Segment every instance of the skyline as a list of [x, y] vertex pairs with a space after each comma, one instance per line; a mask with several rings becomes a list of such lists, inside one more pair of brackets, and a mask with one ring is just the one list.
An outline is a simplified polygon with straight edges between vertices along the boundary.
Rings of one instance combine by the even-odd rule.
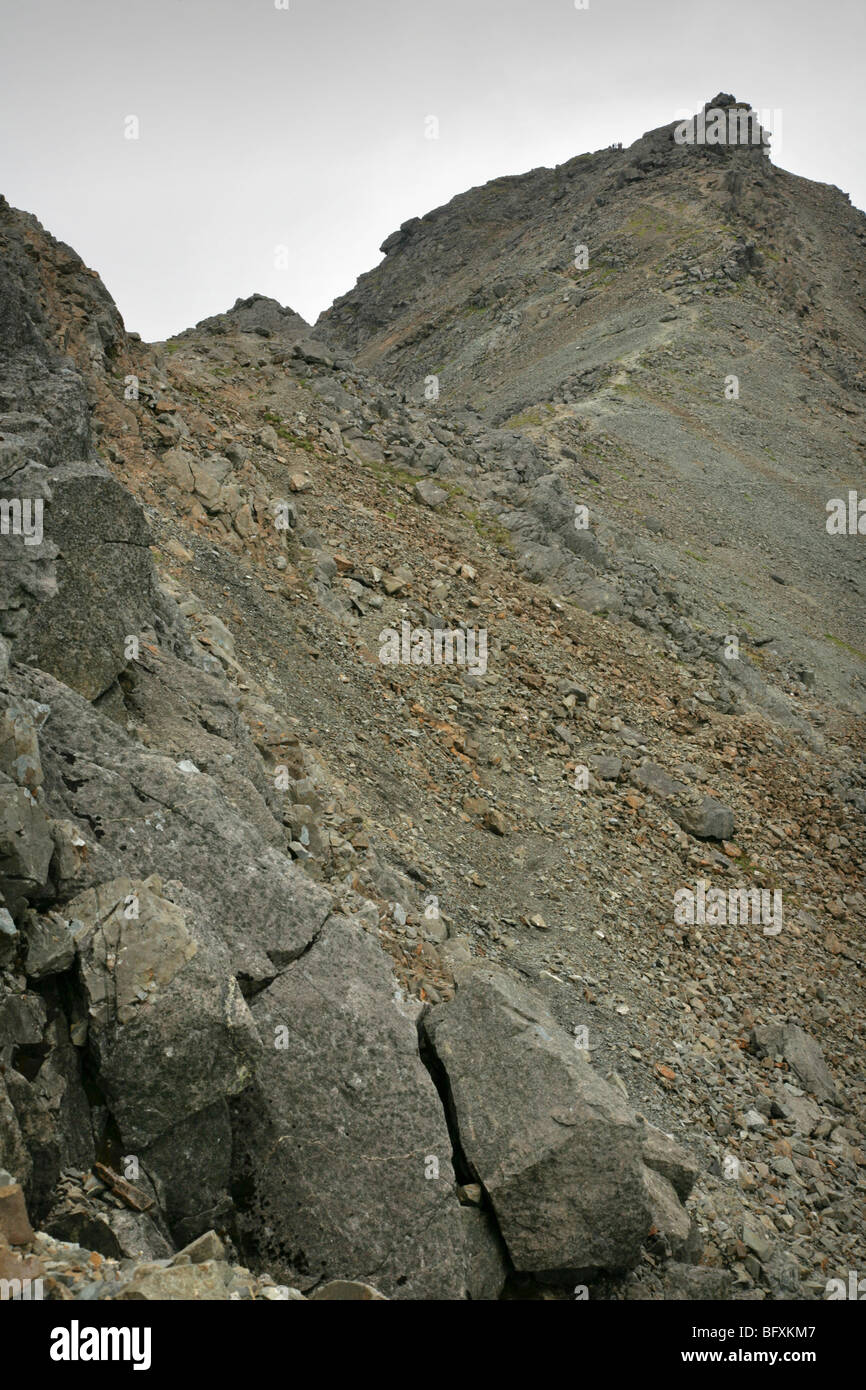
[[[431, 7], [390, 0], [285, 0], [157, 0], [143, 15], [130, 3], [1, 0], [0, 123], [5, 133], [0, 192], [77, 251], [101, 275], [131, 329], [151, 341], [169, 336], [255, 292], [270, 295], [311, 321], [380, 261], [379, 246], [401, 223], [491, 179], [557, 163], [620, 141], [625, 148], [646, 131], [698, 110], [720, 90], [783, 117], [783, 141], [773, 160], [794, 173], [843, 188], [859, 208], [866, 204], [866, 159], [861, 142], [838, 137], [857, 126], [860, 63], [866, 20], [852, 0], [831, 0], [819, 18], [805, 0], [754, 6], [733, 0], [720, 16], [674, 0], [652, 11], [632, 0], [590, 0], [586, 10], [569, 0], [441, 0]], [[645, 52], [657, 53], [660, 22], [671, 38], [649, 68]], [[834, 63], [820, 61], [829, 44]]]

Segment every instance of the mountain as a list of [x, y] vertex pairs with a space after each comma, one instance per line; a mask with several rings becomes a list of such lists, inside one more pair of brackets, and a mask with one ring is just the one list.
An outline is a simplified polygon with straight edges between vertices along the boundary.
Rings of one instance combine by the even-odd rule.
[[[827, 1280], [862, 1266], [864, 830], [862, 537], [828, 530], [828, 502], [856, 491], [863, 426], [863, 218], [839, 192], [776, 170], [761, 143], [742, 148], [679, 141], [672, 125], [636, 142], [473, 190], [388, 238], [384, 261], [314, 325], [261, 295], [152, 346], [129, 333], [100, 278], [29, 216], [0, 201], [0, 1171], [0, 1278], [43, 1278], [50, 1298], [573, 1298], [578, 1284], [598, 1299], [826, 1297]], [[722, 93], [707, 110], [743, 109]]]

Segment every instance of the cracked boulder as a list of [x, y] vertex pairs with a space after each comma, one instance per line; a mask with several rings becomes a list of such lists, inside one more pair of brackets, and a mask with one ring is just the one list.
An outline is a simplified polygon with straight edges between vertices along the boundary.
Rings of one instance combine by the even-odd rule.
[[635, 1265], [663, 1196], [666, 1222], [681, 1237], [689, 1219], [672, 1220], [677, 1197], [670, 1180], [643, 1167], [643, 1131], [620, 1095], [594, 1072], [575, 1042], [551, 1017], [536, 996], [496, 967], [482, 966], [463, 972], [455, 999], [432, 1010], [422, 1023], [433, 1070], [447, 1099], [457, 1149], [471, 1177], [484, 1187], [512, 1262], [518, 1271], [566, 1277], [573, 1271], [619, 1270]]
[[462, 1221], [451, 1163], [451, 1143], [438, 1095], [420, 1059], [414, 1013], [401, 999], [388, 960], [376, 943], [354, 921], [333, 915], [310, 950], [294, 962], [253, 1002], [252, 1012], [264, 1045], [257, 1086], [234, 1105], [235, 1201], [240, 1211], [243, 1248], [249, 1260], [262, 1261], [274, 1277], [307, 1289], [323, 1280], [339, 1278], [371, 1283], [392, 1299], [463, 1299], [466, 1285]]

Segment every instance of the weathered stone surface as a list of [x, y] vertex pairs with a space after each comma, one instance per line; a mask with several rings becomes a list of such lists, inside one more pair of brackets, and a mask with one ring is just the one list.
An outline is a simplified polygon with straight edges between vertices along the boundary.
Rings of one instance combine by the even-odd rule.
[[258, 1085], [235, 1105], [236, 1193], [242, 1210], [243, 1239], [259, 1252], [276, 1279], [307, 1287], [326, 1276], [375, 1281], [384, 1294], [394, 1298], [461, 1298], [464, 1294], [462, 1229], [451, 1164], [451, 1145], [438, 1096], [418, 1054], [416, 1027], [411, 1012], [401, 1003], [386, 957], [363, 930], [345, 918], [331, 917], [314, 946], [254, 1001], [252, 1011], [264, 1045]]
[[467, 1296], [475, 1301], [491, 1301], [499, 1298], [509, 1274], [511, 1267], [503, 1241], [489, 1212], [473, 1204], [461, 1205], [465, 1258], [465, 1277]]
[[730, 1301], [734, 1296], [734, 1277], [728, 1270], [671, 1261], [664, 1269], [664, 1298], [679, 1301]]
[[674, 1188], [680, 1201], [684, 1202], [689, 1195], [700, 1171], [697, 1159], [670, 1136], [649, 1123], [644, 1122], [641, 1138], [641, 1153], [644, 1164], [664, 1177]]
[[150, 1175], [167, 1223], [176, 1242], [182, 1245], [194, 1240], [214, 1226], [223, 1227], [231, 1218], [232, 1204], [230, 1194], [232, 1141], [231, 1124], [226, 1100], [222, 1098], [213, 1104], [184, 1118], [176, 1125], [163, 1133], [140, 1153], [141, 1165]]
[[0, 1074], [0, 1169], [7, 1172], [24, 1186], [28, 1183], [32, 1169], [32, 1161], [23, 1139], [15, 1110], [9, 1097], [4, 1075]]
[[[220, 1301], [229, 1298], [232, 1286], [237, 1281], [233, 1267], [222, 1261], [208, 1261], [204, 1263], [162, 1266], [155, 1264], [139, 1266], [132, 1278], [116, 1296], [119, 1301], [161, 1301], [165, 1300]], [[255, 1280], [249, 1276], [247, 1297], [252, 1297]]]
[[633, 771], [632, 780], [642, 789], [661, 799], [666, 799], [676, 795], [680, 795], [687, 790], [686, 785], [672, 777], [660, 766], [652, 762], [646, 762]]
[[370, 1284], [357, 1281], [333, 1280], [315, 1289], [309, 1296], [309, 1301], [387, 1301], [386, 1297]]
[[22, 1187], [18, 1182], [0, 1184], [0, 1242], [5, 1242], [11, 1245], [25, 1245], [31, 1241], [33, 1234], [28, 1215]]
[[448, 499], [448, 493], [428, 479], [423, 479], [414, 484], [413, 491], [413, 497], [424, 506], [437, 510], [444, 506]]
[[29, 978], [39, 980], [50, 975], [61, 973], [70, 967], [75, 957], [75, 941], [67, 919], [57, 914], [41, 917], [32, 916], [27, 924], [25, 934], [27, 943], [25, 969]]
[[497, 968], [481, 967], [462, 977], [455, 1000], [434, 1009], [424, 1020], [424, 1033], [446, 1082], [465, 1160], [488, 1194], [511, 1259], [518, 1270], [551, 1272], [595, 1268], [621, 1269], [635, 1263], [651, 1224], [650, 1202], [643, 1176], [638, 1125], [619, 1095], [596, 1074], [536, 997]]
[[215, 1231], [211, 1229], [187, 1245], [174, 1256], [173, 1263], [182, 1263], [187, 1260], [194, 1264], [210, 1260], [217, 1260], [225, 1258], [225, 1246]]
[[[80, 697], [48, 677], [32, 672], [20, 678], [23, 687], [46, 698], [53, 711], [40, 739], [46, 778], [46, 803], [51, 813], [85, 827], [96, 823], [102, 834], [87, 859], [105, 865], [121, 863], [126, 872], [144, 878], [153, 873], [178, 880], [201, 897], [215, 932], [229, 946], [231, 970], [246, 988], [259, 986], [308, 946], [331, 909], [331, 894], [292, 866], [291, 861], [257, 831], [257, 804], [265, 830], [267, 811], [250, 782], [220, 784], [216, 774], [181, 772], [177, 760], [145, 749]], [[240, 796], [245, 795], [247, 816], [237, 808]]]
[[157, 1260], [171, 1256], [171, 1247], [147, 1213], [139, 1213], [94, 1202], [86, 1203], [67, 1204], [63, 1209], [51, 1214], [44, 1224], [45, 1231], [57, 1239], [74, 1243], [113, 1259]]
[[12, 1066], [6, 1070], [5, 1079], [8, 1096], [14, 1110], [22, 1140], [27, 1149], [31, 1163], [30, 1175], [24, 1177], [28, 1208], [34, 1221], [39, 1222], [52, 1204], [52, 1194], [62, 1168], [71, 1167], [87, 1171], [94, 1161], [94, 1128], [93, 1117], [82, 1082], [80, 1050], [71, 1044], [66, 1020], [58, 1013], [43, 1027], [40, 1044], [47, 1054], [30, 1080]]
[[20, 705], [12, 703], [0, 715], [0, 770], [19, 786], [24, 787], [35, 796], [42, 782], [42, 771], [39, 750], [37, 725], [31, 711]]
[[65, 463], [52, 471], [52, 504], [45, 514], [46, 539], [55, 541], [60, 552], [56, 567], [58, 590], [36, 607], [12, 649], [16, 659], [39, 666], [92, 700], [105, 691], [127, 664], [126, 637], [152, 628], [161, 607], [149, 547], [150, 539], [142, 510], [129, 493], [97, 465], [86, 463]]
[[681, 1204], [672, 1183], [656, 1171], [645, 1167], [644, 1178], [649, 1196], [652, 1218], [652, 1230], [655, 1237], [663, 1242], [665, 1251], [680, 1260], [698, 1259], [700, 1252], [700, 1239], [688, 1213]]
[[24, 787], [18, 786], [9, 778], [0, 773], [0, 888], [10, 912], [16, 920], [28, 901], [34, 899], [45, 888], [54, 847], [46, 814]]
[[45, 1004], [41, 997], [33, 993], [13, 993], [4, 991], [0, 998], [0, 1050], [12, 1049], [23, 1046], [34, 1046], [42, 1043], [47, 1019], [47, 1012]]
[[100, 1082], [126, 1145], [147, 1145], [192, 1112], [198, 1112], [221, 1097], [238, 1093], [250, 1080], [261, 1047], [249, 1010], [229, 967], [226, 952], [206, 922], [201, 906], [196, 914], [194, 896], [185, 894], [187, 909], [168, 898], [155, 875], [144, 882], [120, 878], [76, 897], [67, 908], [77, 922], [78, 974], [88, 1011], [88, 1048]]
[[735, 821], [733, 811], [710, 796], [706, 796], [698, 803], [671, 807], [671, 815], [684, 830], [700, 839], [730, 840], [734, 833]]
[[760, 1056], [781, 1056], [796, 1074], [803, 1086], [820, 1100], [834, 1101], [836, 1097], [836, 1084], [818, 1043], [798, 1025], [776, 1021], [765, 1025], [756, 1025], [751, 1034], [750, 1041], [753, 1048]]

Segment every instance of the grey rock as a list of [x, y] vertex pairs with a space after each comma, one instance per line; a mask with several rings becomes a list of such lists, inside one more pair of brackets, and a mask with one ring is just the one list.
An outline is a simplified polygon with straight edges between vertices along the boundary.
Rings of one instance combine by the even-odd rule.
[[35, 899], [47, 886], [49, 868], [54, 848], [48, 821], [44, 812], [25, 788], [17, 786], [8, 776], [0, 774], [0, 887], [10, 913], [16, 920], [29, 901]]
[[234, 1105], [236, 1187], [246, 1192], [241, 1217], [243, 1240], [252, 1240], [276, 1278], [305, 1288], [323, 1278], [372, 1279], [389, 1298], [463, 1298], [465, 1286], [461, 1216], [451, 1166], [451, 1144], [436, 1091], [419, 1058], [414, 1013], [402, 1004], [386, 958], [368, 934], [348, 919], [331, 917], [314, 945], [253, 1001], [252, 1012], [264, 1044], [257, 1085]]
[[187, 1245], [174, 1257], [173, 1263], [178, 1263], [186, 1259], [194, 1264], [209, 1260], [220, 1260], [225, 1258], [225, 1247], [222, 1241], [214, 1230], [209, 1230]]
[[652, 1217], [652, 1226], [655, 1237], [663, 1241], [667, 1252], [676, 1259], [696, 1261], [700, 1254], [701, 1245], [698, 1232], [688, 1213], [681, 1204], [673, 1185], [658, 1172], [647, 1168], [644, 1172], [644, 1179], [649, 1195]]
[[836, 1101], [836, 1084], [818, 1043], [798, 1025], [779, 1021], [764, 1025], [758, 1025], [751, 1031], [750, 1044], [759, 1056], [781, 1056], [796, 1074], [803, 1086], [820, 1100]]
[[318, 1287], [308, 1296], [310, 1301], [387, 1301], [387, 1297], [371, 1284], [359, 1281], [341, 1280], [332, 1280]]
[[686, 785], [671, 777], [665, 770], [655, 763], [647, 761], [632, 772], [632, 780], [640, 788], [661, 799], [666, 799], [670, 797], [680, 795], [687, 790]]
[[126, 1146], [145, 1146], [189, 1114], [203, 1109], [221, 1097], [236, 1094], [250, 1082], [261, 1045], [247, 1005], [230, 971], [225, 950], [206, 925], [204, 911], [185, 910], [163, 894], [161, 882], [154, 876], [144, 882], [120, 878], [76, 897], [67, 908], [77, 921], [78, 975], [88, 1011], [88, 1052]]
[[443, 489], [438, 487], [428, 479], [422, 479], [414, 484], [413, 493], [415, 500], [432, 509], [438, 510], [448, 501], [448, 493]]
[[[88, 863], [100, 862], [104, 879], [109, 865], [121, 865], [126, 873], [143, 879], [154, 873], [179, 881], [201, 896], [211, 922], [230, 952], [230, 969], [248, 989], [266, 982], [309, 945], [330, 911], [331, 895], [295, 868], [274, 843], [280, 831], [248, 776], [238, 783], [215, 772], [192, 777], [179, 771], [175, 760], [141, 746], [79, 696], [40, 673], [28, 672], [21, 677], [29, 692], [47, 696], [53, 713], [40, 738], [46, 780], [46, 803], [52, 814], [82, 827], [90, 848]], [[153, 722], [174, 729], [174, 717], [163, 701], [153, 712]], [[250, 751], [250, 776], [263, 774], [262, 762]], [[225, 711], [208, 708], [202, 717], [226, 719]], [[92, 823], [103, 832], [97, 846], [92, 844]], [[243, 793], [243, 815], [236, 805]], [[176, 668], [166, 662], [171, 679]], [[206, 688], [210, 678], [199, 675]]]
[[10, 1099], [4, 1077], [0, 1073], [0, 1167], [27, 1189], [32, 1169], [32, 1159], [23, 1139], [15, 1110]]
[[644, 1164], [658, 1173], [670, 1182], [682, 1203], [688, 1198], [700, 1170], [696, 1158], [667, 1134], [645, 1121], [641, 1137], [641, 1153]]
[[593, 754], [588, 757], [587, 761], [590, 769], [596, 777], [602, 780], [609, 780], [614, 781], [618, 779], [622, 770], [622, 758], [610, 755], [599, 755]]
[[688, 1301], [729, 1301], [735, 1297], [734, 1276], [727, 1270], [671, 1261], [664, 1268], [664, 1296], [665, 1300]]
[[733, 810], [706, 795], [698, 805], [673, 806], [670, 813], [680, 826], [690, 834], [701, 839], [730, 840], [733, 836], [735, 823]]
[[521, 1271], [549, 1272], [593, 1268], [622, 1269], [635, 1263], [651, 1224], [651, 1204], [645, 1183], [637, 1122], [617, 1092], [595, 1074], [583, 1056], [534, 995], [495, 967], [478, 967], [461, 977], [456, 999], [434, 1009], [423, 1021], [424, 1034], [448, 1087], [449, 1104], [467, 1166], [486, 1191], [514, 1266]]
[[147, 1212], [136, 1212], [94, 1201], [74, 1201], [51, 1213], [43, 1224], [47, 1233], [62, 1241], [68, 1241], [112, 1259], [159, 1260], [169, 1257], [172, 1252], [171, 1246]]
[[52, 915], [44, 917], [33, 916], [27, 924], [25, 935], [27, 943], [25, 970], [29, 978], [38, 980], [68, 970], [75, 958], [75, 941], [68, 921], [63, 917]]
[[24, 787], [35, 797], [43, 778], [39, 751], [37, 727], [30, 712], [22, 706], [13, 703], [0, 713], [0, 770], [20, 787]]
[[478, 1301], [493, 1301], [500, 1297], [511, 1268], [504, 1243], [489, 1212], [474, 1204], [461, 1205], [461, 1220], [463, 1227], [466, 1289], [468, 1298]]

